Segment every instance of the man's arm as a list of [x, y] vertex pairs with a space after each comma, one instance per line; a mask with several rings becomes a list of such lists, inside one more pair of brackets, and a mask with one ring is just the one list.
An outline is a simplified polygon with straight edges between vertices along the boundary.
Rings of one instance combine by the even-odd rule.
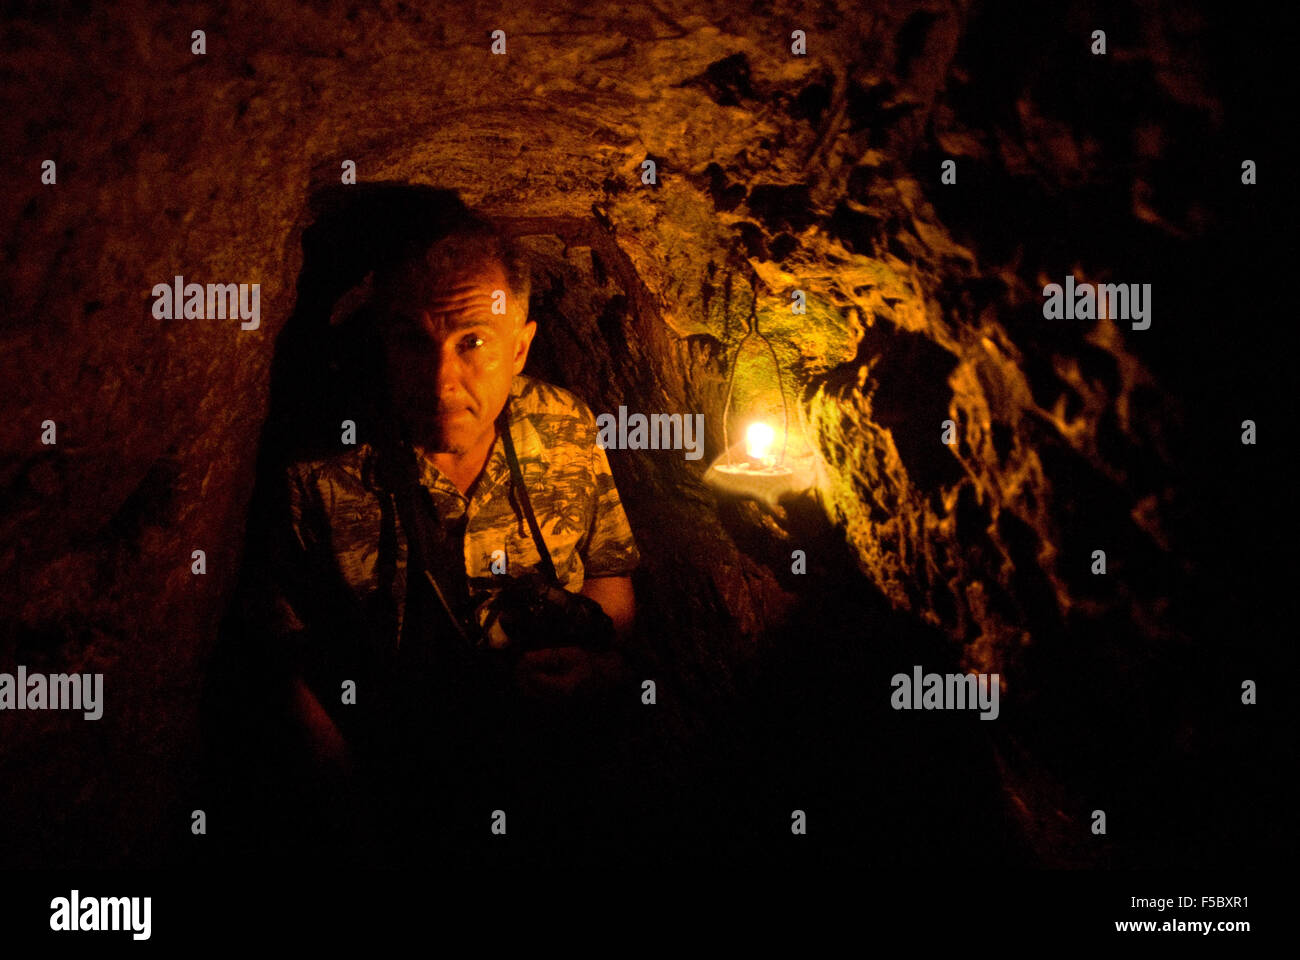
[[[635, 616], [635, 600], [630, 573], [639, 563], [639, 553], [617, 491], [605, 452], [595, 442], [594, 418], [591, 418], [591, 489], [596, 501], [590, 527], [579, 548], [586, 574], [580, 593], [599, 604], [612, 621], [619, 641], [625, 640], [631, 632]], [[618, 649], [602, 652], [585, 651], [575, 646], [534, 651], [522, 656], [519, 682], [525, 691], [541, 696], [566, 697], [584, 688], [612, 688], [625, 680], [625, 665]]]
[[346, 741], [336, 725], [307, 685], [301, 672], [295, 671], [290, 679], [291, 689], [290, 717], [317, 766], [346, 775], [351, 772], [352, 766], [351, 754]]
[[613, 622], [617, 634], [621, 640], [629, 633], [635, 617], [635, 601], [631, 576], [605, 576], [592, 578], [585, 581], [580, 593], [597, 602]]
[[270, 639], [276, 662], [280, 663], [285, 683], [284, 719], [303, 752], [325, 770], [344, 775], [351, 770], [351, 753], [339, 729], [306, 682], [301, 659], [311, 645], [312, 624], [321, 620], [313, 611], [315, 598], [320, 596], [320, 588], [313, 576], [313, 541], [308, 530], [312, 519], [306, 489], [296, 468], [290, 465], [280, 477], [281, 485], [272, 504], [269, 587], [271, 608]]

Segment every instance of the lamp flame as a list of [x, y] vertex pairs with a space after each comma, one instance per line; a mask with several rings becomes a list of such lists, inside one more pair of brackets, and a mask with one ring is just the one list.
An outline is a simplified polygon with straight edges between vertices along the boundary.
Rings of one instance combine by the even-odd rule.
[[748, 456], [759, 461], [763, 461], [767, 459], [775, 437], [774, 429], [764, 422], [755, 422], [748, 427], [746, 435], [746, 448]]

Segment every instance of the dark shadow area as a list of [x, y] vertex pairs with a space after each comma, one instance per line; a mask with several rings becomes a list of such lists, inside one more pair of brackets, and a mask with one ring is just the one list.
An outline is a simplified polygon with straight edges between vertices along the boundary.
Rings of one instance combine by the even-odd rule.
[[[201, 714], [205, 780], [198, 792], [214, 825], [206, 856], [217, 863], [250, 858], [297, 862], [329, 859], [330, 854], [359, 857], [376, 824], [363, 821], [364, 791], [345, 795], [303, 760], [302, 745], [290, 738], [288, 717], [281, 712], [290, 697], [284, 651], [272, 649], [268, 638], [271, 531], [287, 517], [289, 506], [281, 478], [290, 462], [328, 457], [341, 451], [342, 421], [353, 420], [357, 437], [373, 436], [378, 422], [382, 356], [362, 303], [349, 304], [347, 298], [373, 269], [434, 238], [467, 213], [456, 194], [448, 191], [388, 183], [323, 188], [311, 197], [311, 223], [302, 235], [303, 258], [294, 312], [279, 335], [273, 360], [269, 409], [259, 444], [255, 485], [246, 523], [244, 555], [236, 590], [220, 625], [217, 644], [207, 677]], [[354, 820], [345, 829], [339, 818]]]

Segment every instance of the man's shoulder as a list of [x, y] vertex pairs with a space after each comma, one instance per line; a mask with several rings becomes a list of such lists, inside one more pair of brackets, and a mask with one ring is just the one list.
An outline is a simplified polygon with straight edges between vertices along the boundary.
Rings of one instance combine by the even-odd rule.
[[290, 460], [285, 467], [287, 475], [309, 489], [323, 486], [342, 491], [363, 492], [368, 486], [365, 480], [368, 466], [373, 455], [373, 447], [362, 441], [354, 447], [324, 456], [311, 456]]
[[559, 416], [569, 415], [594, 423], [595, 419], [589, 406], [575, 394], [563, 388], [539, 379], [524, 375], [517, 375], [513, 380], [511, 389], [512, 401], [521, 412], [527, 414], [547, 414]]
[[517, 375], [513, 380], [511, 389], [512, 419], [527, 419], [549, 442], [569, 442], [587, 446], [594, 442], [596, 431], [596, 419], [590, 407], [580, 398], [568, 390], [532, 377]]

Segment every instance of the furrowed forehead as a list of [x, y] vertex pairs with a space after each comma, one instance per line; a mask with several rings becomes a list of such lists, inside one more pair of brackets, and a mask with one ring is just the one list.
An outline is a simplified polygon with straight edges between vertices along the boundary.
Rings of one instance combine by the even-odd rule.
[[522, 319], [517, 310], [508, 310], [504, 313], [494, 311], [496, 290], [503, 289], [490, 283], [453, 283], [436, 292], [427, 300], [410, 299], [393, 301], [384, 312], [384, 324], [391, 328], [406, 330], [432, 328], [436, 330], [454, 331], [471, 328], [490, 328], [504, 333], [520, 324]]
[[493, 316], [492, 307], [497, 290], [504, 289], [492, 283], [478, 283], [460, 282], [432, 291], [431, 295], [416, 303], [407, 306], [418, 311], [426, 311], [433, 316], [480, 315]]

